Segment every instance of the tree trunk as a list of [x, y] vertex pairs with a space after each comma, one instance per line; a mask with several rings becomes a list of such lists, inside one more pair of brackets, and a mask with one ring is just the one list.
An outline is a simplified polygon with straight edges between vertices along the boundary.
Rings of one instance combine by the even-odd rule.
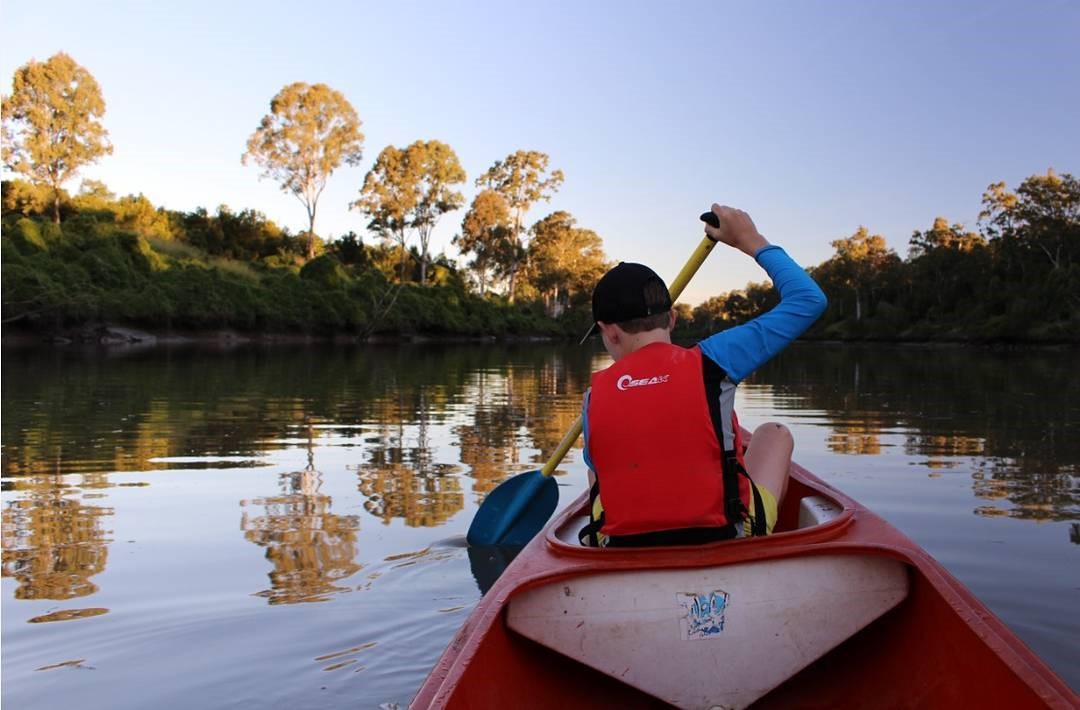
[[[515, 300], [516, 280], [518, 270], [520, 266], [520, 260], [515, 257], [512, 266], [510, 274], [508, 303], [513, 304]], [[520, 209], [515, 214], [515, 222], [513, 236], [513, 246], [516, 251], [520, 246], [520, 236], [522, 217]]]
[[315, 214], [314, 206], [308, 208], [309, 224], [307, 250], [306, 260], [309, 261], [315, 258], [315, 234], [314, 230]]
[[428, 266], [430, 262], [429, 255], [429, 248], [431, 232], [434, 224], [418, 227], [418, 232], [420, 243], [420, 281], [421, 285], [426, 285], [426, 278]]
[[60, 189], [58, 185], [54, 187], [53, 217], [54, 224], [59, 225], [61, 221], [60, 210]]

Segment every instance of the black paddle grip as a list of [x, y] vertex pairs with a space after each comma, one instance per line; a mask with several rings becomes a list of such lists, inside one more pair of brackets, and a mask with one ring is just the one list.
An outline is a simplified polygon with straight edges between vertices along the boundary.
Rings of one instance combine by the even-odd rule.
[[720, 224], [719, 219], [713, 212], [709, 211], [701, 214], [699, 219], [704, 222], [715, 228], [719, 228]]

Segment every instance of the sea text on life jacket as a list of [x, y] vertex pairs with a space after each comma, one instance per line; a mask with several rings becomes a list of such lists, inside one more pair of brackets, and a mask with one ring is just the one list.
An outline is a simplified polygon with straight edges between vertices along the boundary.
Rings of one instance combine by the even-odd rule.
[[619, 377], [616, 383], [618, 389], [624, 391], [630, 388], [666, 383], [670, 376], [666, 374], [657, 376], [634, 379], [629, 373]]

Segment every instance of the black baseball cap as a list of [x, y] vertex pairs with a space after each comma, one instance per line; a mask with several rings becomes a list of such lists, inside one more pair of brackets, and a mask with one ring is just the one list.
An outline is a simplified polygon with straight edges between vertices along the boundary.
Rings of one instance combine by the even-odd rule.
[[594, 323], [581, 342], [596, 330], [595, 320], [607, 323], [620, 323], [669, 311], [672, 307], [672, 301], [666, 284], [654, 271], [645, 265], [627, 262], [620, 262], [599, 280], [592, 293], [592, 312]]

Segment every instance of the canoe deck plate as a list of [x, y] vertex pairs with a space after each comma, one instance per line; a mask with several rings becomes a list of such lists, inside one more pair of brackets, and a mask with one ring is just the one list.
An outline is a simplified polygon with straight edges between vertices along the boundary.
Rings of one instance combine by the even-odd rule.
[[908, 593], [908, 571], [903, 563], [882, 557], [849, 555], [821, 555], [750, 562], [706, 568], [631, 571], [589, 574], [528, 590], [510, 600], [506, 616], [509, 628], [556, 651], [674, 705], [687, 708], [744, 708], [819, 658], [902, 601]]

